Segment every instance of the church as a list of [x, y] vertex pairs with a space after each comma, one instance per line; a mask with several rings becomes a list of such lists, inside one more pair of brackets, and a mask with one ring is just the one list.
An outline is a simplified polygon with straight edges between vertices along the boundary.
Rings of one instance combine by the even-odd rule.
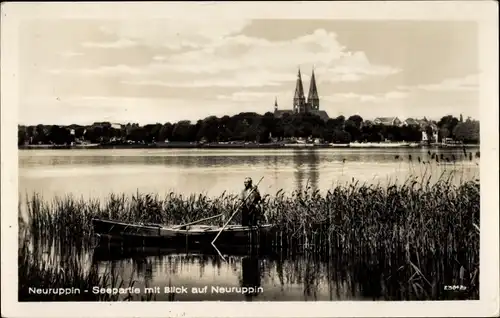
[[307, 101], [304, 92], [303, 85], [300, 70], [299, 68], [298, 72], [296, 84], [295, 93], [293, 100], [293, 109], [278, 110], [278, 105], [277, 98], [275, 101], [274, 117], [281, 118], [284, 114], [307, 113], [314, 114], [318, 116], [325, 121], [329, 119], [328, 115], [324, 110], [319, 110], [319, 106], [320, 102], [316, 84], [314, 71], [313, 69], [311, 79]]

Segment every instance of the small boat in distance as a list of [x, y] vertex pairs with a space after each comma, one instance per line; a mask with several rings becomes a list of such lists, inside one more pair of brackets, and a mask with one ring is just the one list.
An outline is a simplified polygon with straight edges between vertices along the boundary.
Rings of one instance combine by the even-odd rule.
[[[188, 225], [166, 226], [158, 224], [149, 224], [133, 223], [93, 218], [92, 222], [94, 233], [102, 240], [110, 242], [120, 242], [128, 245], [151, 246], [157, 246], [202, 245], [210, 245], [212, 241], [223, 228], [215, 225]], [[221, 233], [217, 240], [217, 245], [260, 245], [272, 238], [274, 226], [270, 224], [250, 227], [238, 225], [228, 225]]]

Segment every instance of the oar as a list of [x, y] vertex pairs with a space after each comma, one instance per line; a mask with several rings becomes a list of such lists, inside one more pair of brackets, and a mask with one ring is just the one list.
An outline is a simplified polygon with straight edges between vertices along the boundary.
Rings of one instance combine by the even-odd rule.
[[219, 217], [223, 215], [221, 212], [220, 214], [213, 216], [205, 218], [195, 221], [181, 225], [175, 226], [172, 228], [177, 229], [175, 228], [180, 228], [191, 225], [204, 221], [212, 219]]
[[215, 246], [214, 242], [215, 242], [222, 232], [232, 219], [239, 210], [241, 206], [245, 203], [249, 196], [250, 196], [260, 183], [264, 177], [264, 175], [255, 186], [254, 186], [250, 192], [241, 203], [236, 210], [231, 216], [228, 220], [223, 226], [211, 243], [217, 250], [218, 252], [218, 250]]

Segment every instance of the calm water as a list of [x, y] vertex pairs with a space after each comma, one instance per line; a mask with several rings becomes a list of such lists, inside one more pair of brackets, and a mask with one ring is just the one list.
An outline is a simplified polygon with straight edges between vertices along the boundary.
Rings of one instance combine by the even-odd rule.
[[[357, 264], [348, 267], [337, 260], [335, 263], [314, 259], [312, 255], [288, 256], [282, 255], [226, 256], [226, 263], [216, 255], [177, 253], [151, 256], [136, 255], [130, 258], [110, 260], [109, 252], [107, 256], [93, 255], [93, 263], [101, 272], [112, 271], [127, 286], [130, 281], [137, 281], [133, 286], [139, 288], [138, 293], [133, 294], [133, 300], [140, 300], [147, 297], [147, 287], [160, 287], [152, 295], [153, 299], [161, 301], [175, 300], [182, 301], [220, 300], [227, 301], [273, 301], [294, 301], [365, 300], [381, 299], [391, 286], [380, 286], [383, 276], [378, 267], [362, 268]], [[185, 291], [172, 292], [172, 287], [185, 287]], [[248, 292], [243, 291], [243, 287], [248, 288]], [[379, 288], [373, 288], [374, 282]], [[349, 274], [345, 269], [349, 267]], [[121, 298], [127, 297], [126, 293]]]
[[[264, 177], [259, 187], [262, 193], [274, 194], [281, 188], [287, 192], [311, 186], [315, 190], [326, 190], [336, 183], [350, 182], [353, 178], [362, 182], [385, 184], [389, 180], [404, 180], [410, 175], [423, 176], [426, 172], [425, 166], [417, 164], [418, 156], [423, 161], [430, 159], [426, 149], [346, 149], [296, 150], [201, 150], [197, 149], [179, 150], [164, 149], [154, 150], [130, 149], [132, 150], [24, 150], [19, 152], [19, 190], [22, 195], [36, 191], [49, 198], [58, 195], [71, 194], [84, 197], [103, 198], [108, 196], [110, 192], [132, 194], [138, 191], [163, 195], [173, 191], [186, 194], [203, 193], [213, 196], [219, 196], [224, 191], [236, 193], [241, 189], [245, 176], [251, 176], [255, 182]], [[431, 150], [450, 158], [453, 154], [457, 159], [457, 164], [437, 165], [435, 161], [427, 167], [427, 176], [430, 172], [437, 177], [442, 173], [455, 175], [456, 179], [479, 177], [478, 159], [469, 160], [463, 158], [463, 151], [459, 149]], [[478, 149], [471, 148], [466, 151], [475, 153]], [[412, 155], [412, 164], [407, 158]]]
[[[442, 174], [455, 176], [456, 180], [479, 178], [479, 159], [474, 157], [476, 149], [471, 148], [466, 150], [473, 153], [473, 159], [464, 158], [462, 150], [430, 150], [440, 155], [457, 158], [457, 163], [421, 165], [417, 160], [429, 161], [428, 149], [384, 149], [256, 150], [85, 150], [24, 150], [19, 152], [19, 190], [21, 195], [35, 191], [43, 194], [46, 199], [67, 194], [96, 198], [106, 198], [111, 192], [132, 194], [138, 192], [165, 194], [171, 191], [184, 194], [205, 193], [211, 196], [219, 196], [223, 191], [234, 192], [240, 191], [245, 176], [250, 176], [256, 181], [265, 176], [259, 187], [262, 193], [274, 194], [280, 188], [288, 192], [309, 186], [324, 192], [333, 184], [350, 182], [353, 178], [362, 182], [383, 184], [391, 180], [404, 180], [410, 175], [422, 176], [431, 172], [434, 178]], [[159, 287], [161, 292], [152, 295], [155, 300], [366, 300], [385, 298], [397, 291], [398, 287], [385, 286], [384, 264], [368, 266], [361, 261], [350, 263], [334, 257], [327, 261], [308, 255], [292, 257], [281, 255], [227, 255], [228, 263], [213, 254], [156, 251], [124, 254], [95, 251], [86, 255], [88, 266], [97, 266], [101, 271], [110, 270], [124, 280], [125, 287], [132, 280], [141, 292], [132, 296], [137, 300], [146, 297], [143, 287]], [[228, 288], [242, 286], [255, 287], [257, 294], [245, 295], [236, 291], [224, 293], [211, 292], [213, 287]], [[187, 293], [165, 293], [164, 287], [187, 287]], [[202, 293], [193, 293], [193, 286]]]

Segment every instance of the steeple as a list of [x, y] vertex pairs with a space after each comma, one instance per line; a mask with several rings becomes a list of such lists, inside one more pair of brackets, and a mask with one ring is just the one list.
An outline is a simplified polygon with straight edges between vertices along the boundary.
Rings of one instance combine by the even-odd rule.
[[305, 107], [306, 101], [305, 99], [303, 86], [301, 76], [300, 68], [299, 67], [297, 78], [295, 93], [293, 103], [293, 107], [295, 112], [303, 112], [305, 111]]
[[275, 101], [274, 106], [275, 111], [279, 110], [278, 109], [277, 97], [275, 97]]
[[308, 100], [307, 102], [311, 110], [318, 110], [319, 108], [319, 95], [318, 95], [316, 83], [315, 78], [314, 69], [313, 67], [312, 73], [309, 91], [308, 96]]

